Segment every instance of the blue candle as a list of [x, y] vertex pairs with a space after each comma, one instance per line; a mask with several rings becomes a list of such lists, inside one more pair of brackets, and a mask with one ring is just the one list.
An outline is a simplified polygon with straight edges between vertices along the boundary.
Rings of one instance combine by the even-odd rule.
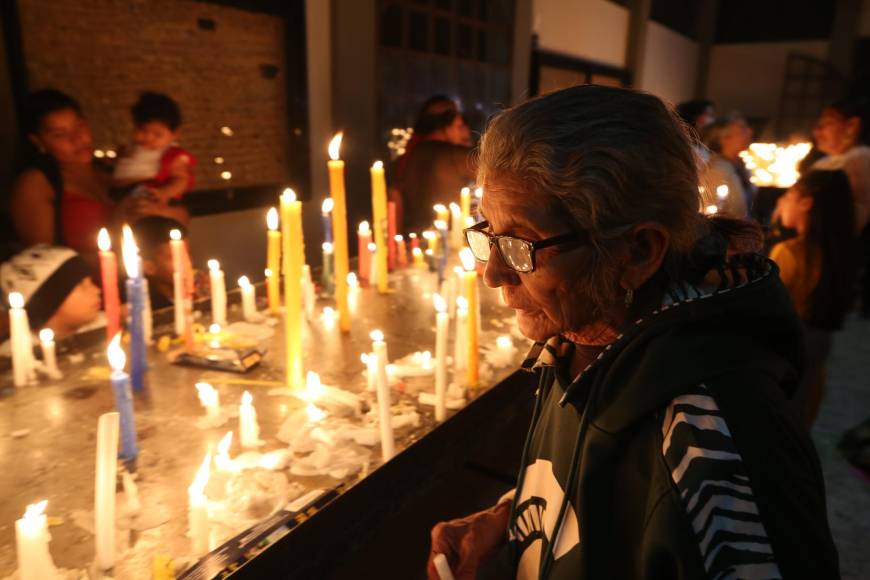
[[124, 352], [120, 345], [120, 332], [112, 340], [108, 349], [108, 359], [113, 371], [110, 378], [112, 385], [117, 409], [119, 416], [121, 441], [120, 458], [125, 461], [134, 460], [138, 455], [132, 395], [130, 385], [129, 375], [123, 371], [126, 360]]
[[333, 237], [331, 213], [333, 208], [334, 203], [332, 198], [326, 198], [322, 204], [322, 218], [324, 233], [324, 242], [332, 244], [333, 242]]
[[123, 257], [128, 277], [127, 282], [127, 299], [130, 313], [131, 357], [131, 368], [132, 386], [135, 391], [141, 391], [144, 385], [144, 374], [146, 366], [146, 356], [143, 313], [145, 285], [142, 276], [141, 259], [130, 228], [125, 225], [123, 229]]

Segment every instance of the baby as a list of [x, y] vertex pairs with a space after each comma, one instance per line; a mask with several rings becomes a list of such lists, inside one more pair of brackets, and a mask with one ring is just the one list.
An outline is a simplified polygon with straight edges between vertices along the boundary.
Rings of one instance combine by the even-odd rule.
[[193, 171], [196, 161], [192, 155], [178, 145], [177, 141], [181, 118], [180, 108], [174, 100], [166, 95], [154, 92], [143, 92], [131, 109], [135, 127], [134, 144], [118, 161], [115, 167], [113, 181], [115, 187], [132, 189], [133, 195], [148, 196], [162, 204], [178, 203], [186, 192], [192, 188], [194, 180]]

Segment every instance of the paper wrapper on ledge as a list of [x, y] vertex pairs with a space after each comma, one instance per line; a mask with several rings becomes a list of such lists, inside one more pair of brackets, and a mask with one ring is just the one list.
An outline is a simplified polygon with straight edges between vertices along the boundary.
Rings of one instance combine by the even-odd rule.
[[188, 352], [180, 351], [174, 354], [171, 362], [178, 365], [196, 367], [238, 373], [246, 373], [255, 367], [262, 361], [265, 351], [251, 348], [247, 349], [219, 348], [204, 348], [194, 352]]

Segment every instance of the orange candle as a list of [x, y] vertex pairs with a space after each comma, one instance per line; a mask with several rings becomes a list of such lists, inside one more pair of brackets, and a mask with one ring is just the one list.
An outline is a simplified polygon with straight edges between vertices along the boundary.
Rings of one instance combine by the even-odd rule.
[[116, 253], [111, 251], [111, 240], [106, 228], [101, 228], [98, 235], [99, 259], [100, 263], [104, 305], [106, 318], [107, 340], [111, 340], [120, 330], [120, 304], [118, 284], [118, 266]]
[[266, 275], [268, 301], [270, 313], [274, 315], [278, 313], [280, 306], [280, 278], [281, 234], [278, 230], [279, 220], [278, 211], [273, 207], [268, 210], [266, 219], [268, 228], [267, 237], [267, 270], [271, 273]]
[[479, 386], [478, 335], [478, 318], [479, 314], [478, 299], [477, 276], [475, 259], [469, 248], [463, 248], [460, 252], [460, 257], [465, 271], [462, 274], [464, 296], [468, 304], [467, 329], [466, 333], [467, 355], [467, 369], [466, 382], [468, 387], [473, 388]]
[[336, 299], [339, 315], [339, 324], [342, 332], [350, 332], [350, 314], [348, 304], [348, 290], [347, 277], [349, 270], [348, 241], [344, 173], [344, 164], [339, 155], [342, 133], [338, 133], [329, 144], [329, 152], [330, 160], [328, 164], [330, 191], [334, 203], [333, 214], [333, 230], [335, 263]]
[[303, 245], [301, 211], [301, 205], [292, 189], [286, 188], [280, 198], [282, 228], [284, 279], [285, 317], [286, 351], [286, 377], [287, 385], [292, 388], [304, 386], [304, 379], [302, 369], [302, 285]]

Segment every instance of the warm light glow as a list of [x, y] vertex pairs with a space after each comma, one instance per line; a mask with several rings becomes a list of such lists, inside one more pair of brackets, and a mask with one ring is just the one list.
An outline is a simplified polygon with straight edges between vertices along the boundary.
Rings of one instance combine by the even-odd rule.
[[432, 355], [430, 351], [423, 351], [421, 354], [421, 364], [422, 368], [426, 369], [431, 368], [431, 361]]
[[123, 235], [122, 249], [123, 259], [128, 277], [133, 278], [139, 278], [140, 269], [139, 251], [134, 238], [131, 227], [125, 224], [122, 229]]
[[508, 349], [512, 348], [513, 344], [511, 338], [506, 335], [497, 336], [496, 343], [497, 348], [502, 349]]
[[447, 306], [445, 301], [440, 294], [435, 293], [433, 297], [434, 306], [437, 312], [442, 313], [447, 310]]
[[195, 383], [195, 387], [197, 390], [198, 398], [203, 406], [214, 406], [218, 405], [219, 399], [219, 393], [211, 384], [203, 382]]
[[123, 371], [126, 361], [126, 355], [120, 344], [121, 338], [121, 332], [118, 332], [112, 339], [107, 350], [107, 356], [109, 364], [114, 371]]
[[227, 126], [223, 126], [220, 130], [222, 134], [229, 137], [229, 136], [233, 136], [234, 132], [231, 128]]
[[423, 254], [423, 252], [419, 247], [417, 248], [413, 248], [412, 251], [412, 255], [415, 256], [415, 257]]
[[708, 215], [713, 215], [717, 213], [718, 211], [718, 206], [714, 204], [711, 204], [706, 207], [704, 213]]
[[417, 238], [417, 234], [412, 232], [408, 234], [409, 238], [412, 239], [412, 240]]
[[48, 328], [45, 328], [39, 331], [39, 338], [40, 342], [45, 343], [51, 343], [54, 339], [54, 333], [52, 329]]
[[449, 203], [449, 208], [452, 215], [458, 217], [461, 212], [461, 207], [457, 204], [454, 202]]
[[437, 230], [443, 231], [447, 230], [447, 222], [443, 220], [434, 220], [434, 225]]
[[24, 302], [23, 295], [18, 292], [11, 292], [9, 295], [8, 300], [10, 307], [14, 309], [20, 309], [24, 307]]
[[724, 184], [717, 186], [716, 191], [717, 196], [721, 201], [727, 198], [729, 194], [729, 187]]
[[211, 459], [212, 459], [211, 451], [208, 451], [201, 465], [198, 470], [194, 479], [188, 489], [190, 496], [202, 496], [209, 479]]
[[340, 148], [343, 136], [343, 132], [338, 132], [334, 137], [329, 144], [328, 149], [329, 156], [331, 160], [336, 161], [340, 159]]
[[224, 163], [224, 158], [219, 156], [214, 158], [214, 163], [220, 165]]
[[273, 274], [272, 270], [269, 268], [264, 269], [265, 278], [271, 278]]
[[475, 268], [475, 259], [473, 254], [471, 250], [467, 247], [461, 249], [459, 253], [460, 260], [463, 266], [466, 271], [473, 271]]
[[279, 224], [278, 210], [274, 207], [271, 207], [267, 212], [266, 220], [268, 229], [271, 231], [277, 231]]
[[347, 275], [346, 280], [349, 286], [353, 288], [354, 287], [358, 287], [359, 284], [357, 276], [355, 272], [349, 272]]
[[360, 359], [362, 363], [367, 365], [369, 364], [369, 360], [370, 358], [368, 353], [363, 353], [360, 355]]
[[111, 250], [111, 239], [108, 232], [106, 228], [100, 228], [98, 235], [98, 247], [100, 251], [106, 252]]
[[334, 245], [330, 242], [326, 242], [322, 243], [322, 251], [327, 254], [331, 254], [334, 250]]
[[225, 180], [230, 180], [232, 177], [232, 173], [229, 171], [225, 171], [221, 172], [220, 177]]
[[214, 323], [210, 325], [209, 326], [208, 332], [211, 334], [219, 334], [221, 331], [221, 327], [218, 323]]
[[468, 307], [468, 302], [466, 298], [461, 296], [459, 296], [456, 300], [457, 305], [457, 309], [467, 311]]
[[100, 149], [96, 149], [95, 151], [94, 149], [94, 157], [99, 158], [103, 158], [105, 157], [105, 153], [104, 151]]
[[383, 162], [379, 160], [378, 160], [373, 163], [372, 168], [378, 170], [382, 170], [383, 168]]
[[233, 435], [233, 431], [228, 431], [220, 440], [217, 446], [218, 456], [228, 458], [230, 448], [232, 443]]
[[247, 391], [244, 391], [243, 395], [241, 399], [241, 404], [244, 406], [249, 406], [252, 404], [253, 398], [251, 394]]
[[336, 313], [335, 309], [329, 306], [323, 308], [321, 316], [325, 321], [329, 322], [334, 321], [336, 317]]
[[181, 231], [177, 229], [174, 229], [170, 231], [170, 239], [174, 241], [179, 241], [183, 238], [182, 237]]
[[434, 204], [433, 209], [437, 214], [441, 214], [447, 212], [447, 208], [444, 204], [438, 203], [440, 204]]
[[430, 230], [427, 230], [423, 232], [423, 238], [427, 240], [427, 241], [435, 238], [436, 236], [435, 232], [434, 232]]
[[330, 197], [324, 199], [321, 206], [321, 210], [323, 214], [327, 214], [333, 211], [334, 205], [334, 200]]
[[315, 405], [309, 403], [306, 407], [306, 412], [309, 422], [317, 422], [321, 421], [326, 417], [326, 413]]
[[426, 249], [424, 253], [428, 256], [434, 256], [434, 250], [430, 249]]
[[251, 284], [248, 278], [249, 277], [242, 275], [238, 280], [238, 286], [243, 289], [251, 288]]
[[812, 148], [812, 143], [806, 142], [781, 146], [774, 143], [752, 143], [747, 150], [740, 152], [740, 156], [745, 166], [751, 173], [750, 181], [759, 186], [773, 186], [783, 188], [791, 187], [800, 176], [798, 166]]
[[367, 246], [368, 251], [372, 253], [375, 253], [377, 248], [376, 244], [372, 242], [369, 242]]
[[319, 376], [316, 372], [308, 371], [306, 378], [306, 386], [304, 398], [310, 402], [314, 402], [319, 398], [323, 396], [326, 391], [322, 384]]
[[468, 228], [474, 226], [476, 222], [475, 223], [475, 218], [471, 216], [467, 216], [465, 220], [465, 227]]
[[404, 241], [404, 237], [400, 234], [396, 235], [394, 237], [395, 242], [402, 242]]
[[211, 259], [206, 262], [210, 271], [216, 272], [220, 270], [220, 265], [218, 260], [214, 259]]
[[370, 225], [368, 221], [363, 221], [359, 224], [358, 229], [358, 233], [361, 234], [365, 235], [370, 233]]
[[383, 342], [384, 340], [384, 335], [382, 331], [376, 329], [370, 332], [370, 337], [372, 341], [377, 342]]
[[474, 192], [475, 197], [479, 199], [483, 198], [483, 193], [484, 191], [482, 187], [477, 187]]
[[282, 193], [281, 198], [282, 203], [293, 203], [297, 201], [297, 196], [292, 188], [285, 188]]
[[109, 158], [116, 158], [117, 154], [116, 151], [109, 149], [110, 150], [106, 150], [105, 155]]
[[48, 500], [42, 500], [38, 502], [33, 504], [29, 504], [26, 508], [23, 518], [26, 520], [34, 520], [43, 516], [47, 506]]

